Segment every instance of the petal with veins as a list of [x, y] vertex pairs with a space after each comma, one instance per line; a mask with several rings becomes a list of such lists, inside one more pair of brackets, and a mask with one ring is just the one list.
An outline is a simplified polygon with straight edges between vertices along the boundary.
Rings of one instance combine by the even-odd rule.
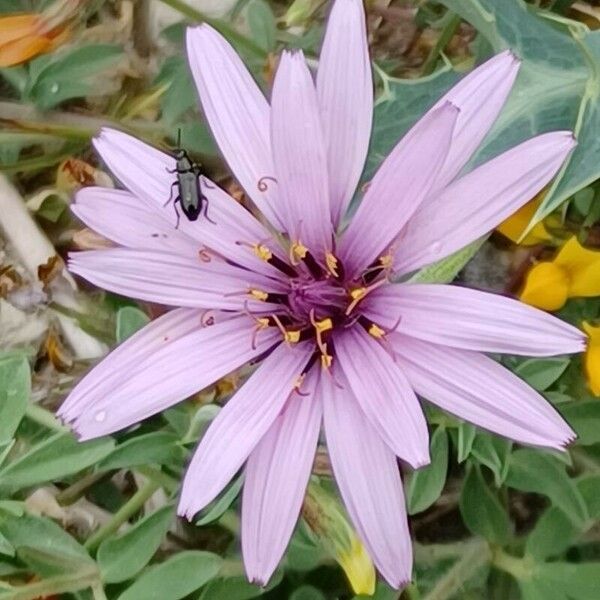
[[269, 581], [287, 546], [298, 519], [315, 454], [322, 416], [322, 407], [318, 383], [318, 371], [312, 368], [301, 387], [309, 395], [292, 397], [270, 428], [249, 456], [245, 471], [245, 479], [242, 503], [242, 547], [246, 572], [249, 580], [263, 586]]
[[389, 285], [373, 291], [365, 300], [363, 314], [387, 330], [397, 324], [397, 332], [437, 344], [478, 351], [535, 356], [550, 356], [584, 351], [585, 335], [578, 329], [548, 314], [510, 298], [453, 285], [419, 284]]
[[281, 227], [278, 192], [278, 186], [272, 183], [264, 186], [259, 185], [263, 178], [274, 176], [270, 136], [270, 109], [265, 97], [240, 59], [228, 42], [210, 26], [204, 24], [187, 30], [187, 55], [206, 118], [219, 147], [236, 178], [256, 205], [275, 227]]
[[106, 250], [79, 252], [70, 254], [69, 270], [100, 287], [124, 296], [171, 306], [229, 310], [243, 310], [247, 303], [250, 310], [265, 311], [276, 309], [276, 305], [251, 300], [248, 291], [252, 288], [267, 292], [283, 292], [287, 288], [276, 280], [218, 261], [204, 262], [200, 260], [163, 252], [117, 248]]
[[398, 334], [391, 333], [389, 337], [404, 371], [416, 392], [442, 409], [483, 428], [521, 443], [553, 448], [561, 450], [576, 437], [571, 429], [549, 402], [518, 377], [491, 359], [480, 353], [440, 346]]
[[454, 105], [447, 103], [419, 121], [398, 144], [382, 164], [370, 184], [361, 203], [341, 239], [338, 253], [349, 276], [355, 276], [377, 259], [397, 236], [427, 195], [448, 153], [454, 127], [459, 111]]
[[357, 399], [361, 408], [377, 432], [393, 451], [398, 456], [415, 468], [429, 464], [429, 439], [426, 421], [419, 403], [404, 373], [384, 348], [360, 327], [356, 326], [335, 338], [335, 351], [339, 360], [339, 365], [349, 383], [350, 390]]
[[408, 528], [404, 496], [398, 465], [394, 454], [382, 440], [379, 434], [371, 425], [347, 389], [340, 389], [327, 377], [322, 377], [323, 393], [324, 423], [328, 450], [337, 483], [349, 514], [362, 540], [380, 572], [393, 588], [399, 588], [410, 582], [412, 566], [412, 551], [410, 534]]
[[202, 327], [202, 311], [189, 309], [176, 309], [157, 319], [127, 340], [107, 357], [78, 384], [60, 408], [58, 416], [70, 423], [82, 440], [102, 436], [127, 427], [165, 409], [199, 391], [266, 351], [276, 343], [280, 336], [278, 331], [271, 329], [259, 332], [253, 344], [254, 322], [246, 317], [238, 317]]
[[271, 134], [273, 155], [284, 224], [293, 241], [300, 241], [321, 259], [327, 250], [331, 250], [332, 238], [326, 153], [316, 92], [312, 78], [302, 52], [296, 51], [282, 53], [273, 86], [272, 101]]
[[291, 347], [282, 344], [275, 349], [219, 413], [202, 439], [194, 455], [185, 477], [178, 512], [190, 518], [215, 498], [242, 465], [260, 440], [267, 432], [285, 405], [313, 349], [309, 343]]
[[571, 132], [560, 131], [540, 135], [517, 146], [484, 164], [451, 184], [421, 207], [414, 215], [399, 237], [394, 256], [394, 269], [400, 274], [412, 271], [449, 255], [489, 232], [533, 197], [552, 179], [576, 143]]
[[320, 56], [316, 84], [328, 159], [331, 213], [334, 226], [338, 225], [354, 193], [363, 169], [368, 149], [373, 115], [373, 85], [364, 10], [362, 0], [336, 0], [330, 14]]

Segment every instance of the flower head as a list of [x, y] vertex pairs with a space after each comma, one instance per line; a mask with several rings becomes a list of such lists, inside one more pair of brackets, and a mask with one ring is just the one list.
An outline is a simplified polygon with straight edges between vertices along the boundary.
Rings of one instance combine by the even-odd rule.
[[416, 394], [469, 421], [523, 443], [562, 449], [575, 435], [542, 396], [483, 353], [494, 352], [543, 356], [583, 350], [584, 338], [580, 331], [542, 312], [513, 300], [455, 286], [392, 284], [394, 280], [451, 253], [491, 230], [547, 184], [575, 144], [570, 132], [547, 133], [527, 141], [465, 175], [458, 176], [499, 113], [518, 71], [518, 62], [509, 52], [498, 55], [466, 77], [425, 115], [396, 146], [375, 175], [347, 228], [341, 226], [363, 169], [369, 141], [373, 107], [372, 80], [361, 0], [337, 0], [332, 9], [315, 84], [301, 52], [283, 53], [269, 104], [230, 45], [206, 24], [187, 32], [188, 55], [207, 121], [226, 160], [258, 211], [270, 222], [268, 228], [205, 176], [198, 180], [209, 218], [176, 220], [175, 207], [168, 201], [174, 182], [175, 159], [120, 132], [103, 130], [94, 145], [128, 192], [90, 187], [78, 193], [74, 211], [88, 226], [118, 244], [118, 248], [73, 254], [69, 268], [93, 283], [120, 294], [180, 308], [172, 310], [126, 341], [80, 382], [59, 411], [84, 440], [118, 431], [170, 406], [250, 361], [260, 364], [217, 416], [193, 456], [183, 486], [178, 513], [190, 518], [214, 499], [240, 468], [246, 465], [242, 507], [242, 550], [249, 580], [265, 584], [278, 564], [298, 518], [322, 423], [335, 476], [350, 516], [365, 547], [386, 580], [397, 588], [411, 579], [412, 553], [397, 458], [417, 468], [429, 462], [427, 425]]

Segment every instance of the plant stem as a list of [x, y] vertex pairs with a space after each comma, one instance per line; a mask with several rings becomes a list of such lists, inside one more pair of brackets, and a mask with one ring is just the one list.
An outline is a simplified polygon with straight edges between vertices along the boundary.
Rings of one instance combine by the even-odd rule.
[[103, 587], [101, 583], [99, 582], [97, 583], [91, 587], [92, 593], [94, 600], [108, 600]]
[[169, 493], [171, 494], [177, 491], [180, 485], [179, 481], [165, 473], [159, 469], [149, 466], [139, 466], [135, 468], [140, 474], [157, 483]]
[[165, 4], [176, 10], [193, 21], [206, 23], [212, 26], [224, 36], [236, 45], [243, 47], [256, 57], [262, 60], [267, 59], [267, 52], [253, 41], [241, 34], [228, 24], [221, 20], [212, 18], [192, 7], [182, 0], [160, 0]]
[[27, 405], [25, 416], [31, 420], [51, 430], [58, 432], [68, 432], [69, 430], [60, 423], [53, 413], [37, 404], [31, 403]]
[[488, 544], [481, 540], [480, 543], [474, 544], [468, 549], [462, 555], [437, 583], [435, 587], [422, 600], [446, 600], [454, 596], [463, 586], [468, 580], [472, 578], [479, 569], [490, 562], [492, 556]]
[[112, 517], [106, 524], [99, 529], [88, 539], [84, 545], [90, 552], [94, 550], [109, 536], [118, 530], [120, 526], [141, 509], [145, 502], [160, 488], [159, 484], [153, 481], [149, 481], [134, 494]]
[[422, 75], [425, 76], [431, 74], [434, 70], [439, 56], [454, 35], [461, 22], [461, 18], [454, 13], [449, 19], [442, 30], [436, 43], [431, 50], [424, 63], [422, 69]]
[[496, 568], [510, 574], [516, 579], [521, 580], [525, 580], [531, 577], [534, 566], [533, 561], [526, 558], [521, 558], [510, 555], [505, 552], [500, 548], [495, 548], [492, 555], [492, 565]]
[[[13, 588], [2, 592], [2, 598], [9, 600], [33, 600], [53, 596], [60, 594], [79, 591], [98, 584], [99, 575], [97, 570], [92, 570], [66, 575], [60, 575], [36, 582]], [[100, 596], [96, 596], [97, 600], [105, 600]]]
[[89, 473], [70, 486], [58, 493], [55, 498], [61, 506], [67, 506], [75, 502], [82, 497], [86, 490], [103, 478], [107, 476], [107, 472], [96, 472], [94, 473]]

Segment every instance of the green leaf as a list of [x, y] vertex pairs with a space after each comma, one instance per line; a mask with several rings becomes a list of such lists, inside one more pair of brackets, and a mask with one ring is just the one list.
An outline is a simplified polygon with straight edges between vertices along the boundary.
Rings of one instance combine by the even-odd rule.
[[590, 600], [598, 597], [599, 584], [600, 580], [600, 563], [583, 563], [575, 564], [563, 562], [551, 562], [537, 566], [536, 579], [544, 581], [557, 588], [566, 595], [574, 600]]
[[240, 475], [227, 489], [217, 500], [213, 502], [203, 511], [203, 515], [196, 522], [196, 526], [204, 526], [219, 519], [228, 509], [237, 497], [239, 494], [244, 480], [243, 475]]
[[511, 454], [509, 469], [506, 479], [507, 486], [523, 491], [538, 493], [548, 496], [554, 505], [562, 509], [575, 525], [580, 526], [585, 522], [588, 516], [584, 500], [573, 480], [569, 478], [565, 470], [565, 466], [552, 456], [538, 451], [527, 449], [520, 449]]
[[487, 467], [493, 472], [496, 486], [500, 487], [504, 481], [508, 471], [509, 461], [512, 445], [510, 441], [504, 438], [482, 432], [478, 432], [472, 446], [471, 454], [478, 462]]
[[549, 388], [552, 384], [558, 380], [570, 363], [570, 358], [545, 358], [541, 359], [530, 359], [523, 362], [515, 369], [515, 373], [538, 391], [543, 391]]
[[556, 507], [549, 507], [541, 516], [527, 538], [525, 549], [528, 554], [541, 561], [551, 557], [558, 556], [570, 547], [581, 531], [565, 514], [563, 511]]
[[446, 431], [443, 427], [438, 427], [432, 436], [430, 444], [431, 464], [425, 467], [411, 472], [406, 479], [405, 487], [409, 514], [413, 515], [423, 511], [430, 507], [439, 497], [445, 484], [448, 467], [448, 437]]
[[457, 459], [459, 463], [464, 462], [470, 454], [477, 432], [477, 428], [469, 423], [465, 422], [460, 422], [458, 429], [457, 452]]
[[275, 50], [276, 36], [276, 28], [275, 17], [269, 4], [263, 0], [251, 0], [248, 5], [246, 14], [249, 27], [252, 33], [252, 37], [255, 42], [267, 52]]
[[577, 488], [581, 494], [585, 502], [590, 519], [600, 520], [600, 475], [591, 475], [580, 478], [577, 482]]
[[58, 525], [48, 519], [25, 514], [21, 516], [6, 518], [0, 521], [0, 532], [8, 542], [15, 550], [17, 555], [30, 565], [38, 574], [45, 575], [61, 572], [68, 572], [82, 566], [93, 567], [94, 563], [84, 548]]
[[103, 581], [107, 583], [115, 583], [124, 581], [133, 577], [149, 562], [158, 549], [174, 517], [174, 509], [173, 505], [168, 505], [151, 514], [138, 522], [123, 535], [105, 540], [98, 549], [97, 559], [101, 572]]
[[566, 594], [548, 582], [536, 579], [530, 580], [519, 580], [519, 586], [522, 596], [522, 600], [570, 600]]
[[166, 88], [161, 100], [162, 119], [167, 127], [174, 127], [178, 120], [189, 110], [197, 108], [197, 95], [187, 61], [183, 56], [172, 56], [165, 60], [155, 81], [155, 85]]
[[119, 344], [127, 339], [150, 322], [149, 317], [143, 311], [136, 307], [130, 306], [126, 306], [119, 309], [116, 319], [116, 339]]
[[[30, 79], [26, 93], [40, 108], [45, 109], [51, 108], [68, 99], [86, 96], [94, 93], [100, 73], [114, 67], [123, 56], [122, 49], [117, 46], [105, 44], [91, 44], [86, 46], [75, 48], [68, 48], [50, 55], [46, 55], [33, 60], [30, 64]], [[97, 92], [102, 93], [102, 89], [98, 88]]]
[[100, 461], [96, 467], [100, 470], [106, 470], [128, 468], [140, 465], [154, 463], [162, 464], [183, 460], [183, 450], [178, 444], [178, 438], [176, 434], [164, 431], [157, 431], [131, 438], [113, 449], [110, 454]]
[[472, 533], [482, 536], [490, 542], [503, 545], [507, 543], [511, 534], [512, 525], [508, 516], [497, 497], [487, 485], [477, 465], [472, 465], [465, 479], [459, 503], [460, 510], [464, 523]]
[[215, 600], [219, 599], [228, 600], [249, 600], [261, 596], [277, 586], [281, 582], [282, 576], [281, 571], [277, 571], [270, 580], [266, 587], [262, 588], [256, 585], [249, 583], [245, 577], [241, 576], [213, 579], [202, 591], [198, 600]]
[[11, 441], [24, 414], [29, 400], [31, 388], [31, 378], [29, 364], [25, 355], [11, 355], [4, 357], [0, 357], [0, 446], [7, 444]]
[[568, 403], [560, 407], [562, 415], [576, 432], [578, 436], [577, 441], [578, 445], [591, 445], [600, 442], [600, 403], [596, 400]]
[[302, 585], [292, 592], [293, 593], [289, 596], [289, 600], [326, 600], [326, 596], [318, 589], [310, 585]]
[[204, 585], [218, 574], [222, 561], [219, 556], [208, 552], [196, 551], [187, 551], [176, 554], [163, 563], [154, 566], [143, 572], [133, 584], [119, 596], [117, 600], [166, 600], [178, 600], [190, 594]]
[[0, 554], [12, 557], [15, 556], [15, 549], [5, 537], [0, 532]]
[[114, 446], [114, 442], [111, 438], [80, 443], [69, 433], [58, 433], [38, 444], [22, 456], [0, 470], [0, 490], [13, 489], [19, 489], [50, 481], [58, 481], [67, 476], [78, 472], [94, 464], [109, 454]]

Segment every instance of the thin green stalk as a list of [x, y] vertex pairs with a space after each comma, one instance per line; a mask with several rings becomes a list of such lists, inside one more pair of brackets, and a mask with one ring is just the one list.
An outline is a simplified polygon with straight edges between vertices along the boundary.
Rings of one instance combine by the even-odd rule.
[[258, 58], [264, 60], [267, 56], [267, 52], [257, 44], [240, 33], [224, 21], [212, 18], [192, 7], [182, 0], [160, 0], [165, 4], [169, 6], [194, 21], [207, 23], [213, 27], [229, 40], [240, 47], [243, 47]]
[[105, 539], [118, 530], [120, 526], [131, 518], [134, 514], [138, 512], [147, 500], [160, 488], [159, 484], [153, 481], [150, 481], [142, 487], [113, 515], [111, 519], [86, 541], [84, 545], [90, 552], [96, 549]]
[[422, 599], [425, 600], [447, 600], [453, 597], [463, 586], [468, 581], [475, 575], [478, 570], [491, 561], [491, 552], [488, 545], [482, 542], [465, 551], [461, 558], [455, 562], [452, 566], [437, 583], [435, 587]]
[[532, 559], [527, 557], [523, 558], [515, 557], [506, 553], [500, 548], [495, 548], [492, 555], [492, 563], [494, 567], [507, 573], [508, 573], [518, 580], [525, 580], [530, 578], [532, 574], [535, 565]]
[[425, 76], [431, 74], [434, 70], [439, 56], [454, 35], [461, 22], [461, 18], [454, 13], [444, 26], [436, 43], [431, 50], [424, 63], [422, 69], [422, 75]]
[[53, 413], [37, 404], [31, 403], [27, 405], [25, 416], [29, 419], [51, 430], [58, 432], [66, 432], [69, 430], [61, 424], [59, 420], [55, 417]]
[[[1, 597], [5, 600], [35, 600], [39, 598], [43, 598], [65, 593], [71, 593], [86, 589], [98, 584], [99, 578], [98, 570], [91, 570], [67, 575], [60, 575], [14, 588], [8, 591], [3, 590]], [[101, 597], [95, 597], [99, 600], [105, 600]]]
[[67, 506], [75, 502], [84, 495], [87, 489], [88, 489], [103, 478], [107, 476], [107, 472], [96, 472], [87, 474], [70, 486], [58, 493], [55, 498], [58, 503], [62, 506]]
[[178, 490], [180, 483], [178, 480], [170, 476], [159, 469], [149, 466], [139, 466], [135, 469], [140, 474], [157, 483], [169, 493], [172, 494]]
[[104, 589], [103, 585], [99, 582], [97, 583], [91, 587], [92, 595], [94, 599], [95, 600], [108, 600], [106, 595]]

